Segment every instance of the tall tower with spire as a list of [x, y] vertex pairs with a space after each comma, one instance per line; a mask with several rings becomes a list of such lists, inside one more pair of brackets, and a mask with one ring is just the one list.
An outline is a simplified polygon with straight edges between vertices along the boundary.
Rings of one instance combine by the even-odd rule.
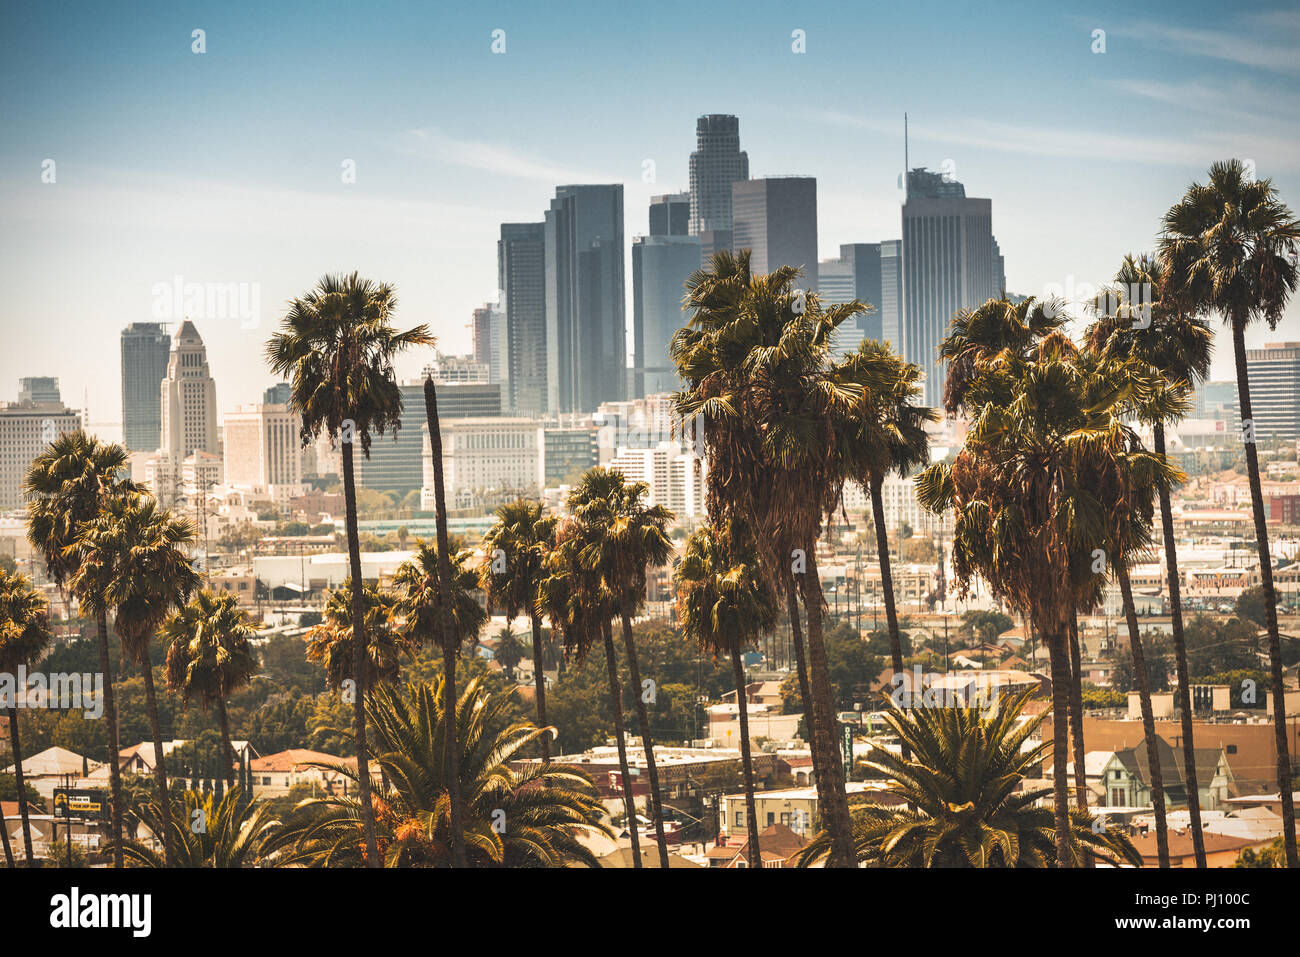
[[173, 338], [166, 376], [161, 383], [162, 448], [173, 462], [180, 462], [195, 451], [218, 454], [215, 382], [210, 373], [205, 346], [192, 321], [186, 318]]

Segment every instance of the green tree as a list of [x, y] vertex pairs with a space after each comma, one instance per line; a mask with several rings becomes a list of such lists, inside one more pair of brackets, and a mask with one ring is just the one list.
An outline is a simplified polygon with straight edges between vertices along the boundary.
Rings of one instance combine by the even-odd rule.
[[123, 858], [120, 844], [124, 809], [118, 763], [118, 719], [111, 662], [107, 605], [102, 594], [109, 581], [78, 574], [76, 587], [72, 583], [80, 568], [80, 560], [73, 546], [83, 524], [96, 519], [110, 499], [139, 489], [125, 477], [128, 460], [124, 446], [105, 444], [81, 430], [60, 436], [33, 459], [22, 485], [28, 508], [28, 541], [41, 553], [48, 575], [61, 590], [69, 586], [77, 598], [82, 615], [95, 621], [99, 652], [99, 671], [104, 677], [103, 693], [106, 760], [110, 760], [110, 791], [112, 806], [112, 850], [114, 867], [122, 868]]
[[[1050, 746], [1046, 741], [1030, 748], [1029, 740], [1046, 715], [1019, 721], [1031, 691], [1003, 701], [986, 716], [977, 708], [920, 708], [886, 714], [885, 721], [912, 753], [910, 760], [881, 749], [873, 750], [866, 766], [890, 781], [890, 791], [907, 802], [905, 807], [867, 804], [855, 813], [855, 843], [858, 860], [872, 867], [1052, 867], [1055, 836], [1053, 811], [1035, 806], [1050, 790], [1019, 787]], [[1141, 857], [1123, 832], [1109, 829], [1082, 811], [1071, 812], [1069, 820], [1072, 863], [1078, 867], [1089, 853], [1116, 865], [1141, 866]], [[818, 834], [800, 854], [797, 863], [806, 866], [825, 859], [830, 847], [825, 833]]]
[[[820, 804], [837, 848], [830, 861], [840, 867], [854, 867], [852, 833], [828, 678], [823, 633], [824, 600], [815, 552], [824, 517], [841, 497], [845, 470], [836, 446], [838, 418], [860, 394], [854, 386], [840, 384], [831, 376], [830, 341], [838, 325], [867, 308], [858, 300], [824, 309], [818, 297], [795, 286], [800, 270], [783, 265], [764, 277], [752, 275], [749, 250], [735, 255], [722, 251], [686, 282], [688, 325], [675, 334], [670, 351], [684, 386], [676, 397], [677, 413], [702, 435], [710, 466], [707, 477], [708, 518], [717, 525], [733, 517], [747, 521], [764, 549], [760, 564], [775, 587], [785, 596], [806, 712], [810, 717], [814, 770]], [[800, 596], [807, 616], [806, 650], [797, 608]]]
[[1275, 330], [1298, 281], [1297, 245], [1300, 240], [1300, 222], [1280, 199], [1271, 180], [1256, 180], [1241, 162], [1236, 159], [1211, 165], [1207, 184], [1193, 184], [1164, 217], [1160, 253], [1166, 270], [1168, 294], [1183, 312], [1201, 315], [1216, 313], [1231, 326], [1242, 428], [1265, 606], [1274, 712], [1277, 780], [1280, 796], [1288, 867], [1300, 866], [1287, 742], [1282, 653], [1276, 611], [1276, 600], [1258, 460], [1245, 339], [1246, 328], [1255, 321]]
[[185, 705], [197, 698], [203, 711], [214, 706], [217, 713], [221, 742], [222, 766], [228, 787], [234, 788], [234, 757], [226, 698], [250, 683], [258, 668], [258, 660], [251, 644], [258, 630], [239, 606], [234, 594], [218, 595], [204, 589], [172, 615], [163, 626], [163, 637], [169, 643], [166, 658], [166, 678], [169, 691], [180, 694]]
[[658, 774], [646, 703], [646, 685], [641, 681], [632, 620], [645, 602], [648, 567], [665, 564], [673, 548], [665, 530], [674, 520], [674, 514], [664, 506], [646, 504], [650, 486], [643, 482], [628, 483], [619, 471], [598, 467], [588, 470], [570, 494], [567, 504], [580, 526], [582, 544], [578, 560], [583, 567], [595, 570], [602, 578], [612, 598], [614, 614], [621, 619], [623, 642], [647, 766], [651, 810], [662, 869], [669, 867]]
[[[83, 577], [94, 586], [103, 581], [103, 601], [115, 611], [115, 625], [125, 656], [141, 668], [150, 731], [154, 749], [155, 802], [160, 809], [168, 809], [166, 765], [150, 647], [161, 625], [174, 608], [181, 606], [201, 580], [182, 550], [193, 543], [197, 534], [194, 525], [186, 519], [176, 519], [150, 495], [134, 494], [110, 498], [98, 516], [82, 525], [72, 549], [82, 564], [72, 579], [74, 591]], [[164, 859], [170, 867], [175, 859], [170, 845], [171, 829], [163, 830]]]
[[[33, 589], [28, 578], [16, 573], [0, 571], [0, 673], [15, 675], [20, 667], [30, 667], [38, 660], [53, 639], [48, 622], [48, 605], [43, 596]], [[18, 716], [20, 704], [16, 697], [26, 690], [16, 688], [7, 696], [6, 707], [10, 732], [10, 750], [13, 758], [16, 795], [26, 795], [23, 756]], [[20, 798], [18, 802], [22, 828], [26, 863], [30, 866], [34, 859], [27, 801]], [[0, 827], [3, 834], [5, 855], [10, 867], [15, 866], [6, 825]]]
[[[385, 785], [380, 795], [378, 822], [385, 865], [391, 867], [433, 867], [453, 864], [449, 791], [461, 788], [466, 806], [464, 825], [469, 862], [477, 866], [596, 866], [595, 858], [581, 840], [584, 834], [611, 834], [602, 822], [603, 810], [596, 787], [578, 770], [540, 762], [511, 767], [519, 754], [544, 730], [512, 718], [509, 696], [487, 694], [478, 678], [469, 681], [452, 710], [444, 709], [443, 681], [415, 686], [403, 693], [384, 687], [367, 699]], [[352, 793], [305, 801], [290, 815], [272, 843], [279, 863], [314, 866], [355, 864], [360, 858], [359, 805]], [[457, 741], [460, 777], [451, 775], [445, 755], [445, 741]], [[356, 773], [350, 766], [327, 765], [353, 781]]]
[[[1127, 255], [1115, 278], [1115, 284], [1095, 301], [1096, 320], [1086, 333], [1087, 346], [1097, 352], [1120, 358], [1136, 359], [1155, 368], [1168, 380], [1177, 400], [1182, 400], [1209, 375], [1214, 334], [1203, 319], [1177, 308], [1173, 298], [1164, 296], [1165, 267], [1157, 257]], [[1163, 487], [1158, 495], [1171, 611], [1171, 626], [1178, 687], [1185, 701], [1189, 684], [1189, 667], [1182, 614], [1180, 584], [1170, 491]], [[1198, 869], [1206, 866], [1195, 762], [1194, 729], [1191, 708], [1181, 709], [1184, 760], [1194, 852]], [[1186, 401], [1167, 403], [1159, 414], [1142, 415], [1153, 428], [1153, 450], [1160, 457], [1166, 456], [1165, 427], [1185, 415]]]
[[731, 657], [740, 730], [740, 748], [745, 788], [749, 867], [762, 867], [748, 719], [748, 696], [741, 656], [745, 647], [754, 643], [760, 634], [776, 626], [777, 598], [752, 558], [758, 551], [750, 529], [735, 519], [721, 532], [708, 524], [700, 527], [688, 538], [684, 555], [674, 574], [682, 630], [711, 655], [727, 654]]
[[[848, 472], [869, 490], [880, 567], [892, 666], [897, 674], [903, 672], [903, 651], [896, 608], [883, 499], [884, 480], [890, 473], [907, 477], [929, 462], [929, 444], [925, 426], [940, 419], [934, 410], [916, 404], [921, 392], [921, 370], [893, 353], [889, 345], [865, 340], [855, 354], [845, 356], [836, 373], [861, 388], [861, 398], [853, 404], [844, 420], [842, 446]], [[912, 529], [904, 523], [899, 539], [910, 537]]]
[[[454, 707], [455, 670], [459, 651], [476, 640], [488, 617], [478, 600], [478, 578], [472, 555], [467, 549], [449, 557], [429, 543], [420, 539], [414, 556], [400, 566], [392, 579], [397, 611], [403, 621], [403, 633], [412, 645], [434, 644], [443, 651], [444, 678], [442, 683], [443, 711], [450, 712]], [[454, 721], [447, 724], [444, 743], [447, 778], [449, 782], [449, 819], [451, 846], [456, 866], [466, 864], [463, 798], [459, 782], [457, 727]]]
[[[186, 790], [172, 799], [173, 807], [164, 813], [155, 802], [147, 804], [137, 810], [140, 821], [156, 835], [166, 829], [171, 830], [171, 838], [163, 843], [176, 849], [177, 866], [188, 868], [212, 868], [229, 869], [261, 866], [267, 844], [278, 823], [270, 806], [262, 802], [250, 802], [241, 787], [226, 789], [223, 795]], [[169, 866], [149, 847], [137, 840], [126, 843], [126, 855], [137, 867]]]
[[[543, 648], [542, 617], [537, 600], [539, 585], [544, 577], [547, 556], [554, 542], [556, 520], [554, 516], [544, 516], [541, 504], [518, 499], [497, 509], [495, 522], [483, 539], [485, 560], [480, 570], [480, 582], [491, 603], [500, 603], [511, 621], [522, 613], [530, 616], [538, 727], [548, 727], [546, 711], [545, 654]], [[549, 736], [544, 734], [540, 739], [543, 762], [549, 761]]]
[[[300, 418], [302, 447], [313, 444], [324, 432], [333, 443], [341, 439], [346, 532], [350, 567], [354, 670], [358, 675], [366, 671], [367, 639], [363, 625], [364, 611], [363, 584], [358, 527], [358, 491], [355, 479], [354, 450], [357, 444], [367, 459], [373, 434], [396, 433], [400, 426], [403, 399], [394, 374], [394, 361], [400, 353], [414, 346], [432, 346], [435, 340], [423, 324], [399, 333], [390, 322], [397, 303], [393, 286], [364, 279], [355, 274], [323, 276], [312, 291], [291, 301], [281, 329], [271, 337], [265, 353], [272, 372], [291, 383], [290, 407]], [[371, 866], [379, 867], [368, 774], [359, 777], [362, 816]], [[368, 767], [363, 695], [355, 696], [354, 724], [359, 767]]]

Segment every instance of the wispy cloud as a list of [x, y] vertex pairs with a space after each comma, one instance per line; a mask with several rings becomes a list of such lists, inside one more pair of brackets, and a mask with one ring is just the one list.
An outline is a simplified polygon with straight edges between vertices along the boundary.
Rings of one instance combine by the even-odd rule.
[[1289, 9], [1249, 15], [1240, 19], [1237, 24], [1247, 25], [1254, 35], [1246, 35], [1225, 25], [1223, 29], [1197, 29], [1143, 20], [1105, 25], [1108, 35], [1137, 41], [1148, 47], [1155, 47], [1191, 56], [1205, 57], [1284, 74], [1300, 75], [1300, 58], [1297, 54], [1297, 40], [1300, 36], [1300, 15]]
[[550, 184], [613, 182], [620, 178], [608, 174], [549, 161], [512, 148], [479, 141], [461, 139], [449, 136], [434, 128], [408, 130], [399, 135], [396, 149], [401, 153], [486, 172]]
[[[1125, 132], [1120, 124], [1114, 132], [1086, 125], [1071, 127], [1021, 124], [968, 118], [911, 124], [912, 135], [915, 140], [949, 144], [1020, 155], [1109, 160], [1183, 166], [1201, 164], [1228, 156], [1271, 157], [1275, 168], [1281, 160], [1289, 169], [1296, 166], [1293, 136], [1246, 132], [1235, 128], [1203, 131], [1192, 138], [1173, 138]], [[811, 117], [830, 125], [855, 128], [879, 134], [898, 135], [898, 124], [836, 111], [817, 111]]]

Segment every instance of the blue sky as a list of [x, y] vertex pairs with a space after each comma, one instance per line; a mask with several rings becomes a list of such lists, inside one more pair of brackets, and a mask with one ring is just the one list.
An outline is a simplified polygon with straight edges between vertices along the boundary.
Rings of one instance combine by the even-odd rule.
[[[1033, 294], [1107, 279], [1125, 252], [1151, 248], [1162, 212], [1217, 158], [1247, 157], [1300, 209], [1300, 11], [1293, 7], [1189, 3], [1072, 5], [943, 3], [892, 5], [841, 3], [465, 4], [321, 2], [290, 4], [139, 3], [127, 13], [98, 4], [9, 4], [0, 40], [0, 277], [0, 321], [10, 347], [0, 351], [0, 399], [11, 399], [22, 375], [56, 375], [71, 404], [88, 394], [92, 423], [119, 419], [118, 331], [130, 321], [149, 321], [159, 282], [257, 283], [260, 321], [201, 320], [223, 410], [258, 398], [270, 380], [260, 350], [288, 300], [325, 272], [352, 268], [398, 285], [401, 323], [428, 322], [449, 352], [467, 351], [470, 309], [496, 296], [495, 243], [499, 222], [538, 220], [558, 182], [625, 182], [627, 237], [645, 231], [648, 196], [685, 188], [697, 114], [737, 112], [753, 175], [798, 173], [818, 177], [820, 256], [831, 257], [840, 243], [898, 237], [903, 111], [910, 113], [912, 165], [953, 164], [969, 195], [990, 197], [1011, 290]], [[1293, 306], [1284, 329], [1252, 339], [1300, 338], [1300, 310]], [[790, 50], [795, 29], [806, 31], [806, 54]], [[494, 29], [505, 30], [505, 54], [490, 51]], [[205, 30], [206, 53], [191, 52], [194, 29]], [[355, 161], [356, 183], [342, 183], [343, 161]], [[428, 356], [412, 356], [399, 372], [415, 374]], [[1091, 52], [1096, 29], [1105, 30], [1106, 53]], [[46, 159], [55, 160], [56, 182], [40, 180]], [[1225, 342], [1214, 371], [1231, 374]], [[643, 161], [654, 161], [655, 182], [643, 182]]]

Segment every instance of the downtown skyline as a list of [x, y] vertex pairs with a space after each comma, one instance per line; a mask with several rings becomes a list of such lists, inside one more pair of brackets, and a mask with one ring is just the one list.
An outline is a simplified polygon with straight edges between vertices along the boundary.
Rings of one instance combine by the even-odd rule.
[[[335, 84], [317, 65], [302, 78], [285, 79], [285, 62], [305, 62], [342, 41], [319, 24], [274, 15], [241, 11], [238, 30], [207, 12], [207, 27], [171, 13], [140, 21], [129, 37], [88, 11], [87, 32], [104, 40], [98, 47], [55, 32], [39, 11], [23, 11], [4, 45], [9, 136], [0, 151], [8, 297], [3, 317], [15, 345], [0, 356], [0, 399], [11, 399], [21, 376], [55, 376], [73, 407], [88, 393], [91, 425], [121, 420], [117, 336], [131, 322], [155, 321], [153, 289], [181, 275], [186, 282], [258, 284], [258, 322], [194, 318], [209, 350], [221, 415], [260, 396], [274, 380], [261, 361], [261, 344], [291, 298], [326, 272], [351, 267], [397, 285], [399, 326], [428, 322], [448, 354], [470, 351], [472, 310], [496, 298], [499, 225], [534, 220], [561, 184], [622, 183], [625, 193], [624, 270], [629, 279], [632, 238], [647, 233], [649, 197], [686, 190], [697, 115], [738, 114], [751, 177], [800, 174], [818, 179], [818, 258], [831, 259], [841, 244], [896, 240], [901, 232], [902, 113], [910, 113], [911, 165], [940, 169], [949, 161], [970, 195], [990, 197], [1010, 292], [1032, 294], [1109, 280], [1124, 253], [1152, 248], [1162, 210], [1215, 159], [1248, 157], [1288, 195], [1300, 185], [1287, 100], [1298, 85], [1286, 38], [1300, 35], [1300, 16], [1261, 8], [1220, 18], [1207, 7], [1178, 7], [1181, 26], [1155, 12], [1026, 13], [996, 37], [990, 27], [951, 30], [960, 14], [940, 7], [929, 23], [916, 14], [821, 10], [778, 12], [762, 4], [689, 79], [677, 74], [720, 25], [722, 13], [663, 8], [682, 25], [674, 57], [656, 67], [648, 54], [664, 25], [633, 18], [583, 24], [585, 67], [615, 69], [629, 87], [586, 83], [578, 66], [553, 61], [577, 12], [547, 18], [523, 8], [499, 7], [443, 25], [404, 4], [386, 9], [394, 55], [360, 76]], [[961, 82], [990, 59], [981, 42], [1015, 50], [1026, 74], [1060, 64], [1040, 82]], [[870, 43], [872, 83], [827, 85], [846, 61], [848, 43], [890, 32], [917, 44]], [[1252, 331], [1251, 346], [1298, 337], [1295, 304], [1276, 333]], [[764, 65], [740, 89], [717, 80], [746, 61]], [[462, 69], [456, 104], [438, 93], [435, 80]], [[391, 24], [394, 18], [437, 38], [428, 51]], [[57, 68], [76, 55], [96, 68], [65, 77]], [[1231, 359], [1221, 337], [1213, 377], [1227, 378]], [[206, 54], [191, 54], [191, 27], [206, 28]], [[415, 376], [431, 355], [409, 356], [398, 374]], [[1107, 29], [1107, 53], [1090, 53], [1092, 29]], [[627, 352], [631, 352], [632, 285], [626, 282]], [[794, 29], [806, 30], [807, 54], [790, 51]], [[45, 158], [57, 161], [56, 183], [40, 182]], [[356, 183], [341, 183], [340, 163], [355, 160]], [[506, 53], [490, 52], [496, 28], [506, 29]], [[258, 82], [270, 74], [280, 85], [258, 99]], [[323, 136], [306, 137], [307, 124], [331, 123]], [[1122, 113], [1136, 108], [1142, 121], [1125, 124]]]

